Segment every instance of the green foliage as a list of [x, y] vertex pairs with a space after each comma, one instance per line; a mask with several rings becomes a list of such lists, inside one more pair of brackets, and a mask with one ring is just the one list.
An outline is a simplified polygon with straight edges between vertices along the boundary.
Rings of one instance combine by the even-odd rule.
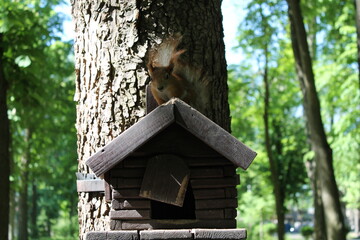
[[317, 80], [317, 86], [320, 93], [323, 118], [331, 146], [333, 150], [335, 174], [343, 197], [343, 201], [346, 202], [349, 208], [360, 208], [360, 142], [360, 97], [358, 71], [356, 68], [357, 59], [356, 34], [354, 12], [354, 6], [349, 2], [342, 3], [331, 3], [336, 4], [337, 10], [330, 10], [333, 6], [330, 4], [322, 6], [327, 10], [336, 12], [337, 18], [329, 18], [323, 20], [333, 25], [335, 29], [330, 29], [325, 40], [321, 45], [321, 49], [326, 53], [321, 55], [315, 65], [315, 72]]
[[309, 239], [312, 235], [314, 232], [314, 231], [313, 227], [309, 226], [305, 226], [303, 227], [302, 227], [300, 231], [302, 236], [306, 239]]
[[[285, 195], [285, 201], [298, 204], [299, 197], [307, 194], [305, 167], [303, 161], [303, 157], [307, 149], [304, 124], [301, 114], [301, 97], [299, 87], [294, 78], [294, 72], [291, 46], [289, 40], [280, 38], [284, 33], [285, 9], [281, 1], [272, 1], [268, 3], [261, 1], [251, 1], [247, 6], [248, 13], [244, 21], [239, 28], [239, 46], [247, 57], [247, 61], [237, 66], [231, 66], [229, 73], [229, 85], [230, 91], [229, 98], [232, 117], [232, 126], [233, 134], [257, 151], [259, 155], [245, 174], [241, 173], [243, 186], [239, 188], [246, 193], [239, 196], [240, 223], [248, 227], [249, 233], [249, 239], [258, 239], [259, 234], [265, 234], [263, 228], [259, 228], [259, 225], [263, 226], [264, 222], [276, 219], [274, 197], [268, 158], [265, 147], [264, 124], [263, 116], [264, 112], [264, 95], [263, 76], [266, 66], [268, 70], [268, 75], [270, 83], [270, 104], [269, 115], [271, 150], [278, 169], [278, 178]], [[264, 63], [266, 55], [269, 63]], [[251, 209], [249, 209], [249, 202], [251, 202]]]
[[[238, 48], [245, 57], [241, 63], [229, 67], [229, 99], [232, 118], [232, 133], [260, 154], [246, 172], [241, 172], [242, 182], [239, 188], [239, 215], [238, 222], [240, 227], [248, 227], [249, 239], [259, 239], [259, 225], [275, 218], [274, 198], [270, 196], [272, 192], [269, 169], [264, 143], [264, 126], [263, 122], [264, 102], [264, 87], [262, 82], [265, 66], [266, 48], [268, 56], [268, 72], [270, 84], [270, 98], [269, 121], [272, 150], [280, 170], [279, 177], [285, 189], [286, 209], [305, 210], [312, 206], [312, 200], [310, 183], [307, 177], [305, 163], [313, 158], [313, 154], [307, 142], [301, 92], [297, 81], [290, 37], [286, 1], [277, 0], [267, 1], [255, 0], [248, 0], [246, 6], [247, 14], [239, 27]], [[302, 1], [302, 7], [312, 53], [317, 88], [321, 102], [323, 120], [329, 141], [333, 150], [335, 174], [342, 196], [347, 208], [359, 208], [360, 198], [360, 96], [357, 63], [356, 31], [354, 20], [354, 7], [352, 1], [326, 1]], [[252, 237], [252, 231], [256, 232]]]
[[[39, 209], [35, 212], [37, 221], [35, 226], [31, 226], [31, 234], [39, 234], [33, 238], [58, 234], [67, 238], [77, 233], [77, 224], [68, 224], [75, 223], [77, 197], [75, 184], [76, 160], [76, 131], [74, 127], [75, 119], [75, 104], [72, 100], [74, 92], [73, 62], [71, 52], [72, 42], [63, 42], [56, 36], [61, 30], [61, 17], [52, 10], [61, 1], [42, 1], [38, 0], [26, 1], [14, 1], [0, 0], [0, 34], [2, 34], [2, 41], [0, 45], [4, 50], [3, 62], [5, 75], [8, 83], [8, 112], [11, 123], [12, 149], [11, 149], [13, 162], [11, 175], [12, 191], [17, 192], [24, 187], [22, 180], [24, 173], [28, 174], [29, 209]], [[26, 140], [24, 134], [27, 130], [31, 130], [31, 138]], [[30, 190], [36, 188], [36, 193]], [[29, 157], [24, 161], [25, 156]]]

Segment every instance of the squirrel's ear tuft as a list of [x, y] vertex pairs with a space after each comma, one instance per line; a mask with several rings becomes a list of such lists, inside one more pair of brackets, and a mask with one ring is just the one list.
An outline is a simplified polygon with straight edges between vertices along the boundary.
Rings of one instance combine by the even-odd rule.
[[154, 71], [154, 67], [153, 67], [151, 62], [150, 61], [147, 65], [147, 68], [150, 74]]
[[184, 49], [181, 50], [177, 51], [173, 53], [172, 54], [171, 61], [174, 62], [172, 61], [177, 61], [177, 60], [180, 56], [182, 54], [187, 51]]

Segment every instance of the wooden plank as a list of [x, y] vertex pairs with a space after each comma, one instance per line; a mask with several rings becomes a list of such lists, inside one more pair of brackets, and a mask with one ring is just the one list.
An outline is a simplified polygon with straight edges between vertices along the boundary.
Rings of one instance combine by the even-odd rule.
[[224, 176], [229, 176], [229, 177], [237, 175], [236, 174], [236, 167], [234, 166], [224, 166], [223, 169]]
[[217, 189], [193, 189], [194, 198], [197, 199], [211, 199], [222, 198], [226, 198], [225, 191], [225, 189], [221, 188]]
[[110, 213], [110, 219], [150, 219], [150, 210], [111, 210]]
[[133, 199], [126, 199], [128, 200], [120, 199], [113, 199], [112, 202], [112, 206], [111, 204], [112, 209], [118, 210], [121, 209], [150, 209], [151, 204], [150, 201], [151, 200], [143, 199], [145, 200]]
[[205, 200], [196, 200], [195, 203], [195, 208], [198, 209], [210, 209], [227, 208], [235, 208], [238, 206], [238, 202], [237, 199], [213, 199], [209, 200], [207, 199]]
[[140, 188], [142, 182], [142, 178], [112, 178], [111, 181], [111, 186], [114, 188]]
[[199, 112], [182, 101], [178, 99], [173, 100], [175, 106], [175, 110], [176, 122], [181, 125], [187, 130], [203, 141], [213, 149], [238, 166], [246, 170], [256, 156], [256, 152], [255, 152], [230, 134], [222, 128], [203, 115]]
[[197, 167], [199, 168], [194, 168], [190, 169], [190, 177], [193, 178], [210, 178], [208, 177], [214, 178], [218, 178], [223, 177], [223, 169], [221, 168], [216, 167], [218, 168]]
[[174, 115], [173, 110], [174, 106], [170, 104], [171, 105], [164, 105], [160, 106], [150, 113], [144, 118], [126, 130], [113, 140], [94, 154], [86, 161], [86, 165], [98, 176], [102, 175], [124, 159], [136, 149], [147, 142], [156, 135], [172, 123], [174, 122]]
[[139, 195], [140, 192], [140, 188], [136, 188], [134, 189], [113, 189], [112, 194], [114, 199], [137, 199], [142, 198]]
[[92, 179], [88, 180], [77, 180], [77, 192], [104, 192], [105, 190], [105, 185], [104, 180], [100, 179]]
[[123, 164], [125, 168], [145, 168], [147, 164], [147, 158], [145, 157], [126, 157], [128, 158], [124, 159]]
[[151, 199], [181, 207], [183, 206], [185, 195], [189, 181], [190, 171], [182, 159], [174, 155], [166, 154], [158, 155], [150, 159], [149, 159], [148, 163], [142, 183], [140, 191], [140, 196]]
[[[107, 236], [106, 240], [139, 240], [140, 238], [138, 233], [139, 232], [135, 230], [131, 231], [127, 231], [121, 230], [123, 231], [109, 231], [107, 232]], [[105, 240], [103, 239], [98, 239], [101, 240]]]
[[186, 239], [193, 239], [192, 234], [190, 229], [184, 230], [186, 229], [176, 230], [172, 230], [146, 230], [140, 231], [140, 239], [143, 240], [152, 240], [171, 239], [177, 240]]
[[245, 229], [195, 229], [192, 231], [194, 235], [194, 239], [203, 240], [207, 239], [228, 240], [239, 240], [246, 239], [247, 237], [247, 233]]
[[[126, 230], [133, 230], [156, 229], [177, 229], [198, 228], [215, 228], [219, 229], [234, 228], [236, 227], [236, 220], [231, 219], [209, 220], [156, 220], [150, 219], [152, 220], [125, 220], [121, 221], [121, 229]], [[110, 220], [113, 221], [120, 221], [118, 220]]]
[[204, 210], [197, 210], [195, 211], [196, 215], [196, 219], [223, 219], [225, 218], [224, 209], [208, 209]]
[[[155, 153], [164, 153], [178, 155], [185, 157], [222, 157], [217, 152], [207, 145], [202, 141], [192, 134], [179, 125], [174, 123], [169, 126], [160, 133], [153, 138], [148, 142], [136, 150], [137, 156], [151, 156]], [[229, 160], [228, 163], [233, 164]]]
[[231, 187], [223, 189], [225, 190], [225, 197], [228, 198], [237, 198], [238, 195], [236, 187]]
[[100, 232], [96, 231], [87, 232], [85, 235], [85, 240], [126, 240], [130, 239], [133, 240], [137, 240], [141, 239], [139, 237], [138, 231], [134, 230], [132, 231], [104, 231]]
[[119, 220], [110, 219], [110, 230], [122, 230], [122, 222], [123, 221]]
[[184, 159], [190, 167], [199, 167], [203, 166], [207, 167], [212, 166], [221, 166], [228, 165], [232, 165], [234, 164], [225, 158], [219, 157], [197, 157], [195, 158], [184, 158]]
[[236, 186], [237, 184], [237, 178], [235, 177], [228, 177], [224, 178], [217, 178], [199, 179], [192, 179], [191, 181], [191, 185], [193, 189], [202, 188], [218, 188], [223, 187]]
[[234, 208], [228, 208], [224, 210], [226, 220], [227, 219], [235, 219], [237, 215], [237, 210]]
[[111, 176], [117, 178], [138, 178], [143, 177], [145, 170], [145, 168], [123, 168], [119, 169], [113, 169], [109, 172], [111, 172]]
[[93, 231], [91, 232], [87, 232], [85, 235], [85, 240], [98, 240], [107, 239], [107, 232]]
[[110, 179], [111, 179], [110, 175], [110, 171], [109, 171], [104, 174], [104, 180], [105, 186], [104, 184], [105, 190], [105, 199], [107, 203], [111, 202], [112, 198], [112, 190], [110, 184]]

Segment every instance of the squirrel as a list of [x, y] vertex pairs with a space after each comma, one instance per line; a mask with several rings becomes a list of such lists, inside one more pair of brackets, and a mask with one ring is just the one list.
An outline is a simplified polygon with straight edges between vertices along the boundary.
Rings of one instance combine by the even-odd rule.
[[200, 68], [191, 65], [179, 58], [186, 50], [183, 49], [177, 50], [182, 38], [179, 34], [174, 36], [171, 36], [162, 41], [162, 43], [149, 50], [148, 55], [147, 67], [151, 80], [150, 89], [157, 103], [160, 105], [175, 97], [179, 98], [204, 114], [205, 114], [209, 103], [208, 78], [207, 74]]

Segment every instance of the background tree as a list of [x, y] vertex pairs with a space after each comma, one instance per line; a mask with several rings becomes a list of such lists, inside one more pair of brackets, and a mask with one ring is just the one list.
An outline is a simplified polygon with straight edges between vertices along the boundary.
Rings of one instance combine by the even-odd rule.
[[304, 110], [305, 111], [312, 149], [315, 153], [316, 167], [316, 176], [320, 178], [319, 184], [316, 188], [319, 190], [323, 208], [327, 238], [330, 239], [346, 239], [346, 234], [344, 220], [341, 208], [339, 194], [334, 174], [332, 150], [328, 143], [323, 124], [320, 109], [320, 105], [315, 84], [314, 74], [312, 68], [312, 62], [306, 36], [307, 36], [300, 7], [300, 2], [297, 0], [287, 0], [289, 7], [289, 15], [291, 27], [291, 33], [292, 43], [296, 64], [296, 68], [303, 94]]
[[[0, 200], [0, 211], [4, 215], [0, 219], [0, 239], [8, 239], [9, 207], [9, 203], [10, 183], [9, 179], [10, 175], [10, 154], [9, 150], [10, 144], [10, 127], [7, 112], [7, 88], [8, 86], [7, 81], [5, 78], [2, 61], [0, 61], [0, 133], [1, 131], [0, 140], [0, 181], [2, 182], [0, 190], [3, 194], [3, 196]], [[4, 50], [2, 46], [3, 40], [3, 35], [0, 31], [0, 59], [3, 59]]]
[[[255, 77], [252, 77], [258, 86], [261, 95], [257, 96], [257, 101], [263, 101], [262, 105], [258, 106], [261, 110], [263, 123], [258, 123], [258, 126], [251, 126], [264, 132], [263, 139], [263, 146], [258, 146], [266, 151], [269, 163], [269, 168], [271, 175], [271, 180], [275, 201], [277, 224], [277, 235], [279, 239], [284, 239], [285, 229], [284, 225], [286, 209], [285, 205], [286, 199], [290, 200], [293, 193], [300, 191], [304, 183], [304, 169], [302, 158], [304, 152], [300, 144], [296, 153], [289, 149], [290, 145], [295, 144], [291, 141], [284, 141], [292, 136], [300, 136], [296, 139], [299, 143], [303, 141], [302, 135], [292, 132], [302, 126], [293, 124], [288, 127], [290, 121], [291, 115], [298, 106], [299, 98], [298, 94], [292, 94], [298, 89], [291, 83], [286, 83], [286, 75], [280, 70], [284, 66], [290, 66], [283, 63], [285, 41], [281, 39], [278, 35], [284, 32], [284, 6], [281, 1], [272, 1], [264, 3], [263, 1], [251, 1], [246, 5], [247, 13], [244, 20], [240, 26], [240, 36], [239, 38], [240, 46], [248, 54], [246, 58], [257, 63], [253, 69]], [[287, 104], [281, 102], [287, 96]], [[297, 171], [297, 178], [291, 177], [296, 175], [292, 172]], [[288, 90], [292, 95], [288, 94]]]
[[[208, 112], [208, 116], [228, 131], [230, 126], [229, 111], [227, 100], [226, 65], [225, 59], [220, 5], [222, 1], [214, 0], [205, 2], [197, 1], [183, 1], [185, 2], [157, 0], [158, 1], [128, 1], [107, 3], [100, 1], [91, 2], [85, 1], [73, 1], [72, 11], [75, 27], [75, 54], [76, 82], [77, 120], [79, 171], [85, 174], [90, 170], [84, 165], [84, 161], [98, 149], [107, 143], [144, 116], [144, 109], [145, 83], [148, 77], [144, 62], [146, 52], [150, 46], [172, 33], [183, 33], [183, 47], [187, 50], [185, 57], [188, 61], [206, 69], [212, 77], [210, 84], [212, 109]], [[85, 232], [92, 230], [109, 230], [108, 217], [109, 207], [101, 196], [82, 192], [79, 196], [79, 207], [80, 237], [83, 238]]]
[[[41, 228], [45, 220], [49, 222], [47, 227], [56, 225], [53, 219], [64, 219], [58, 215], [64, 212], [74, 215], [75, 206], [74, 191], [75, 176], [64, 171], [70, 171], [75, 165], [72, 161], [75, 157], [74, 145], [75, 141], [73, 126], [75, 113], [72, 100], [73, 90], [73, 83], [69, 80], [73, 69], [70, 56], [71, 44], [60, 42], [60, 38], [56, 36], [59, 32], [62, 18], [52, 10], [60, 2], [56, 1], [24, 1], [20, 2], [8, 1], [0, 1], [2, 7], [0, 11], [0, 29], [2, 54], [0, 71], [4, 76], [7, 92], [2, 96], [6, 97], [6, 109], [2, 108], [1, 116], [8, 112], [8, 119], [11, 124], [11, 142], [7, 142], [11, 149], [11, 175], [6, 178], [11, 180], [11, 192], [1, 199], [7, 199], [7, 211], [10, 211], [10, 236], [3, 239], [23, 239], [36, 238], [46, 235]], [[53, 203], [49, 206], [55, 214], [46, 218], [42, 218], [43, 211], [47, 209], [44, 204]], [[73, 235], [75, 229], [63, 232], [63, 236]], [[5, 210], [0, 220], [6, 219], [3, 215], [8, 216]], [[56, 231], [49, 231], [47, 235], [56, 233]], [[8, 228], [8, 224], [3, 223], [2, 227]], [[7, 234], [7, 229], [0, 233]], [[63, 171], [61, 175], [55, 173]], [[44, 196], [44, 191], [48, 193]]]

